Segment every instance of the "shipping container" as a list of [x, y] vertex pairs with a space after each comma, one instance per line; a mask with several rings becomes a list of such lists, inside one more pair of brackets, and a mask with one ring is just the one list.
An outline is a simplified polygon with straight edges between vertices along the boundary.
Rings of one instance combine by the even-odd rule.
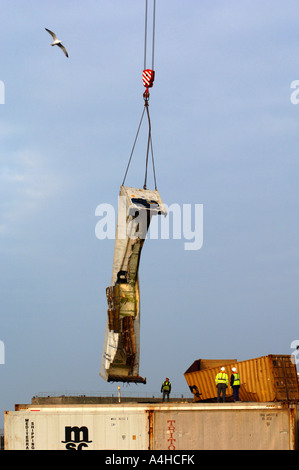
[[[221, 366], [225, 366], [229, 379], [232, 373], [232, 367], [236, 367], [239, 374], [241, 383], [240, 390], [240, 400], [247, 402], [271, 402], [278, 401], [291, 402], [296, 403], [299, 399], [299, 393], [297, 371], [290, 355], [269, 355], [262, 357], [244, 361], [225, 360], [221, 362], [221, 360], [212, 361], [200, 359], [194, 362], [187, 370], [184, 375], [187, 382], [196, 402], [208, 400], [215, 400], [217, 397], [217, 391], [215, 383], [215, 378]], [[233, 392], [230, 386], [227, 389], [227, 400], [232, 400]]]
[[50, 405], [46, 406], [18, 405], [18, 411], [5, 411], [4, 422], [5, 450], [70, 450], [169, 450], [175, 451], [186, 450], [292, 450], [296, 448], [296, 407], [292, 405], [273, 403], [226, 403], [222, 404], [210, 403], [175, 404], [164, 403], [151, 405], [140, 404], [96, 405], [60, 406]]

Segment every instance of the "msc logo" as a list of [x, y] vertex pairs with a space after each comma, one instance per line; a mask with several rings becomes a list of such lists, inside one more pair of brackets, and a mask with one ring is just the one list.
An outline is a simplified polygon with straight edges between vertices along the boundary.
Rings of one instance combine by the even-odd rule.
[[89, 443], [93, 442], [89, 440], [88, 435], [88, 428], [84, 426], [80, 427], [80, 428], [76, 426], [71, 427], [66, 425], [65, 430], [65, 440], [60, 442], [67, 444], [66, 445], [66, 449], [69, 450], [83, 450], [83, 448], [88, 447], [88, 443]]

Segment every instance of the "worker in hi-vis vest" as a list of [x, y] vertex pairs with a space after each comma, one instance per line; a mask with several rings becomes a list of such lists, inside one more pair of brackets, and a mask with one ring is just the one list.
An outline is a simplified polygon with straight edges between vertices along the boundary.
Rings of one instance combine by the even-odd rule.
[[165, 378], [167, 379], [162, 383], [161, 389], [161, 393], [163, 393], [163, 397], [162, 400], [164, 403], [165, 399], [165, 395], [169, 403], [169, 397], [171, 390], [171, 381], [170, 383], [169, 378]]
[[224, 403], [226, 400], [226, 389], [228, 386], [228, 376], [225, 371], [225, 369], [223, 366], [220, 371], [216, 376], [215, 380], [217, 389], [217, 402], [220, 402], [221, 395]]
[[237, 374], [237, 370], [234, 366], [232, 369], [232, 373], [230, 383], [230, 385], [233, 389], [233, 398], [235, 402], [238, 401], [239, 401], [239, 397], [240, 381], [240, 377], [238, 373]]

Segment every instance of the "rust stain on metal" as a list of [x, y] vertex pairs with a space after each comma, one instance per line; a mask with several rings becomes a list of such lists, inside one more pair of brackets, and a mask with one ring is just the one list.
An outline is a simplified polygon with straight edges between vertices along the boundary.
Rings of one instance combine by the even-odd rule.
[[150, 450], [154, 449], [154, 425], [153, 421], [154, 417], [154, 411], [152, 410], [148, 410], [148, 427], [149, 441], [149, 445], [148, 450]]
[[297, 431], [296, 433], [297, 427], [297, 408], [292, 404], [291, 403], [289, 407], [290, 415], [290, 450], [295, 450], [297, 447]]

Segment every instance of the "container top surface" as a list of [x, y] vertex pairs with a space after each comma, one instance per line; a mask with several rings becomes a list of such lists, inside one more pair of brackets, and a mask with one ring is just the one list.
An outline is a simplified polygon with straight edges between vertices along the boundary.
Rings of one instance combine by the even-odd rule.
[[[288, 405], [281, 402], [261, 402], [257, 403], [253, 402], [238, 402], [236, 403], [157, 403], [151, 404], [137, 403], [128, 403], [124, 404], [120, 403], [116, 404], [103, 404], [91, 405], [87, 404], [73, 405], [43, 405], [21, 404], [15, 405], [15, 413], [26, 412], [76, 412], [80, 413], [85, 412], [119, 412], [124, 413], [128, 412], [158, 410], [165, 411], [181, 411], [220, 410], [237, 410], [253, 410], [276, 409], [284, 409], [289, 407]], [[11, 411], [5, 411], [8, 414], [13, 412]]]

